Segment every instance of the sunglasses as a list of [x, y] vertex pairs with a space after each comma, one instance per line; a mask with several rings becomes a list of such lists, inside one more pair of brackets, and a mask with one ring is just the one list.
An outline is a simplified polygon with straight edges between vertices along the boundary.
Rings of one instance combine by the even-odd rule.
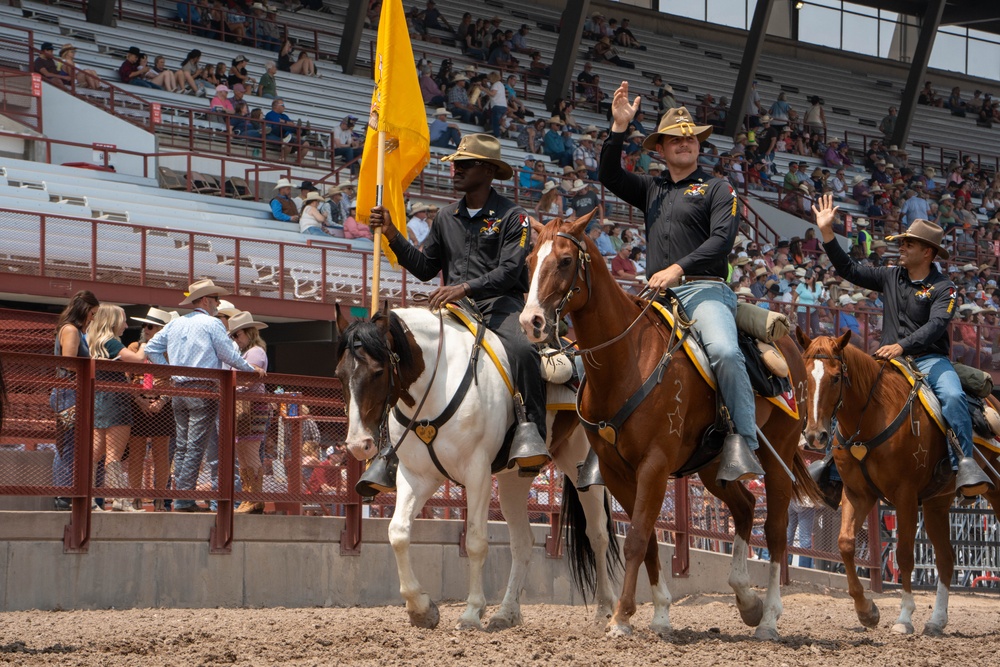
[[466, 159], [462, 160], [455, 160], [453, 163], [456, 169], [469, 169], [477, 166], [481, 166], [487, 164], [485, 161], [476, 159]]
[[235, 341], [238, 340], [240, 331], [238, 331], [230, 335], [230, 338]]
[[143, 329], [148, 330], [146, 331], [152, 330], [158, 328], [158, 326], [157, 325], [149, 324], [144, 324]]

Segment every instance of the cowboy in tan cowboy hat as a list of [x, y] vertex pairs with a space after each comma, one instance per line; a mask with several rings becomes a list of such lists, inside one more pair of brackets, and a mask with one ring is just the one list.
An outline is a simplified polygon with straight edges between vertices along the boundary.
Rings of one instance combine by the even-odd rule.
[[[388, 210], [383, 207], [372, 208], [370, 226], [382, 225], [386, 239], [401, 265], [422, 281], [434, 280], [442, 271], [445, 284], [431, 292], [428, 305], [434, 310], [464, 298], [473, 300], [483, 315], [483, 322], [501, 338], [511, 363], [513, 379], [523, 397], [527, 419], [517, 426], [508, 464], [530, 468], [544, 463], [549, 457], [544, 438], [546, 431], [545, 387], [542, 379], [538, 352], [521, 331], [518, 320], [529, 285], [525, 260], [530, 247], [531, 233], [527, 211], [492, 188], [493, 179], [507, 180], [513, 175], [513, 169], [502, 159], [500, 140], [488, 134], [472, 134], [464, 136], [455, 152], [440, 159], [454, 166], [454, 188], [464, 194], [460, 200], [441, 208], [421, 249], [416, 248], [396, 227]], [[385, 467], [372, 467], [361, 477], [371, 490], [395, 487]]]
[[[727, 180], [714, 178], [698, 166], [700, 143], [712, 134], [712, 126], [698, 125], [684, 106], [668, 109], [654, 132], [645, 138], [643, 148], [656, 151], [667, 170], [658, 177], [628, 173], [621, 166], [620, 156], [627, 129], [639, 110], [641, 97], [629, 98], [629, 82], [622, 82], [612, 100], [613, 125], [601, 157], [599, 172], [601, 184], [627, 202], [671, 202], [667, 205], [646, 206], [643, 211], [648, 234], [646, 273], [649, 287], [658, 292], [670, 287], [691, 316], [717, 374], [720, 397], [730, 413], [737, 436], [723, 454], [717, 479], [720, 483], [750, 479], [764, 473], [752, 450], [758, 449], [752, 386], [738, 343], [733, 294], [726, 284], [729, 272], [729, 258], [739, 226], [739, 200]], [[597, 460], [587, 459], [582, 475], [591, 475]]]
[[954, 283], [937, 269], [933, 263], [936, 258], [947, 259], [948, 253], [941, 245], [944, 232], [938, 224], [917, 218], [904, 233], [887, 237], [888, 241], [899, 240], [899, 266], [872, 268], [858, 265], [837, 242], [833, 229], [835, 217], [839, 207], [834, 207], [832, 195], [827, 194], [813, 207], [816, 223], [822, 234], [825, 249], [838, 274], [859, 286], [880, 291], [884, 305], [883, 329], [879, 348], [873, 354], [878, 358], [888, 360], [903, 356], [912, 357], [915, 365], [941, 402], [944, 419], [956, 435], [961, 448], [961, 458], [950, 451], [953, 470], [957, 471], [956, 488], [967, 497], [979, 495], [994, 485], [972, 458], [972, 425], [961, 383], [950, 361], [950, 339], [948, 324], [955, 312], [956, 289]]

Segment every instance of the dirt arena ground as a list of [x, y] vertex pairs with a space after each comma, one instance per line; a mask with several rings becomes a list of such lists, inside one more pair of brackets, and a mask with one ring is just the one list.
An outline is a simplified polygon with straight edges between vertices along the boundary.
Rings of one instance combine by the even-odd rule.
[[[1000, 602], [995, 595], [953, 595], [949, 623], [945, 637], [897, 636], [889, 631], [899, 608], [898, 594], [876, 596], [883, 617], [878, 630], [862, 630], [846, 593], [796, 585], [787, 589], [779, 643], [753, 641], [751, 631], [740, 623], [730, 595], [693, 596], [677, 600], [672, 608], [673, 636], [669, 641], [658, 640], [647, 629], [652, 607], [644, 604], [636, 615], [637, 632], [631, 638], [607, 639], [584, 608], [537, 605], [524, 607], [525, 626], [499, 633], [459, 632], [452, 629], [463, 607], [458, 602], [441, 605], [442, 624], [434, 631], [411, 629], [402, 606], [361, 609], [233, 609], [24, 612], [0, 614], [0, 665], [134, 666], [295, 665], [509, 665], [554, 664], [627, 666], [646, 665], [759, 665], [767, 667], [903, 665], [907, 666], [997, 665], [1000, 652]], [[918, 634], [929, 615], [933, 596], [919, 593], [915, 622]]]

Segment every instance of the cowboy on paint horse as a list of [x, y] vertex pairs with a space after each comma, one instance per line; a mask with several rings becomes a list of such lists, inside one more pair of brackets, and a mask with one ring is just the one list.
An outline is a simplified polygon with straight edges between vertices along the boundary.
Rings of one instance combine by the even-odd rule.
[[735, 314], [738, 298], [726, 283], [728, 261], [739, 226], [738, 198], [728, 182], [705, 173], [698, 165], [700, 143], [712, 134], [712, 126], [696, 126], [685, 107], [669, 109], [661, 120], [657, 131], [644, 139], [642, 147], [659, 152], [668, 169], [658, 177], [630, 173], [622, 169], [620, 157], [628, 126], [639, 109], [640, 97], [628, 101], [628, 82], [623, 82], [614, 95], [612, 110], [614, 119], [610, 135], [602, 151], [599, 172], [600, 180], [610, 191], [645, 213], [645, 229], [648, 242], [646, 272], [649, 287], [659, 290], [670, 288], [694, 323], [692, 329], [698, 334], [718, 382], [719, 392], [738, 438], [728, 439], [737, 446], [723, 448], [718, 477], [720, 481], [746, 480], [765, 474], [753, 451], [758, 448], [753, 389], [739, 345]]
[[885, 315], [880, 347], [875, 351], [874, 356], [887, 361], [902, 356], [910, 357], [941, 403], [943, 417], [957, 438], [962, 454], [960, 459], [951, 449], [952, 469], [957, 471], [956, 488], [968, 498], [993, 488], [991, 481], [973, 459], [973, 429], [965, 392], [949, 358], [950, 342], [947, 327], [955, 313], [955, 285], [933, 265], [934, 258], [947, 259], [949, 254], [941, 245], [944, 230], [936, 224], [922, 219], [916, 219], [904, 233], [886, 238], [890, 241], [899, 240], [899, 266], [873, 268], [861, 266], [851, 259], [836, 240], [833, 229], [833, 222], [839, 207], [833, 206], [832, 194], [822, 195], [813, 210], [822, 235], [825, 251], [840, 276], [861, 287], [882, 292]]
[[[370, 222], [373, 227], [380, 225], [399, 263], [419, 279], [428, 281], [443, 273], [444, 284], [429, 295], [429, 308], [438, 309], [467, 297], [474, 301], [482, 315], [485, 326], [499, 336], [507, 352], [513, 378], [521, 397], [514, 401], [522, 400], [524, 409], [514, 436], [507, 468], [517, 465], [524, 470], [535, 470], [549, 460], [546, 444], [546, 391], [537, 350], [527, 339], [518, 322], [530, 281], [525, 261], [530, 247], [531, 231], [526, 211], [495, 191], [491, 184], [494, 179], [506, 180], [512, 177], [512, 168], [502, 160], [500, 141], [488, 134], [465, 135], [454, 153], [440, 159], [454, 163], [454, 189], [465, 193], [464, 198], [441, 209], [421, 250], [414, 247], [396, 228], [387, 209], [379, 207], [372, 208]], [[387, 469], [372, 466], [362, 477], [362, 482], [374, 482], [371, 487], [395, 488], [392, 479], [368, 479], [388, 475]]]

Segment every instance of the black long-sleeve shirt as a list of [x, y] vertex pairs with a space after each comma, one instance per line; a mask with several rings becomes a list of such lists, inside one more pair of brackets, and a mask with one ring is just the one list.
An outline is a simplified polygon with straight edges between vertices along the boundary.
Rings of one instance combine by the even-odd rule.
[[853, 261], [836, 240], [824, 244], [824, 248], [838, 274], [848, 281], [864, 288], [878, 291], [883, 294], [884, 316], [881, 345], [898, 344], [902, 346], [904, 355], [916, 357], [927, 354], [949, 355], [950, 345], [947, 326], [955, 313], [956, 286], [932, 265], [930, 273], [923, 280], [913, 281], [904, 267], [865, 267]]
[[389, 245], [401, 265], [422, 281], [429, 281], [442, 271], [445, 285], [468, 283], [471, 297], [474, 301], [512, 294], [522, 300], [529, 287], [526, 257], [530, 247], [530, 229], [527, 212], [492, 189], [485, 205], [474, 216], [470, 216], [464, 198], [442, 208], [435, 218], [421, 251], [412, 245], [403, 234], [398, 234]]
[[612, 132], [603, 146], [598, 176], [602, 184], [623, 200], [644, 211], [647, 242], [646, 278], [675, 263], [681, 266], [686, 275], [716, 276], [725, 280], [728, 275], [728, 255], [732, 250], [739, 224], [737, 195], [727, 181], [713, 178], [699, 168], [686, 178], [674, 184], [668, 172], [659, 177], [629, 173], [621, 168], [620, 159], [625, 133]]

